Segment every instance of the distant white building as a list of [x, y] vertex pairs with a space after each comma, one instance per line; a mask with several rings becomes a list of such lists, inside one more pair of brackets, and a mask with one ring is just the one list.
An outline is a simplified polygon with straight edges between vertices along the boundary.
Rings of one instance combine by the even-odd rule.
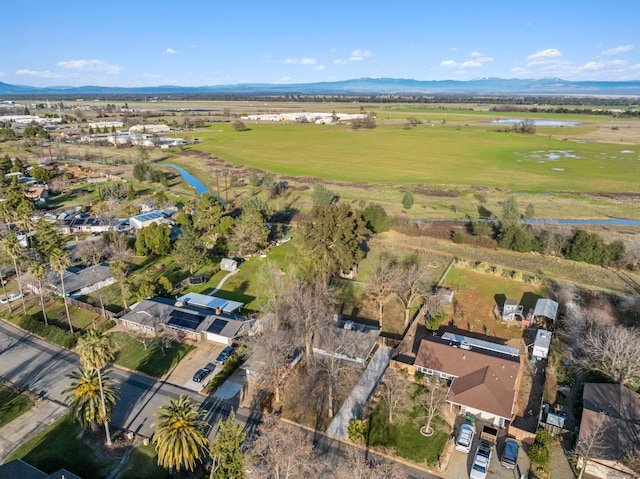
[[169, 126], [162, 124], [143, 124], [139, 125], [136, 125], [129, 128], [129, 132], [138, 133], [143, 133], [143, 132], [156, 134], [161, 133], [166, 133], [171, 131], [171, 128]]
[[122, 121], [116, 120], [104, 120], [106, 121], [101, 121], [93, 122], [89, 123], [89, 127], [94, 128], [98, 128], [102, 129], [106, 128], [110, 129], [113, 127], [118, 128], [122, 128], [124, 125]]

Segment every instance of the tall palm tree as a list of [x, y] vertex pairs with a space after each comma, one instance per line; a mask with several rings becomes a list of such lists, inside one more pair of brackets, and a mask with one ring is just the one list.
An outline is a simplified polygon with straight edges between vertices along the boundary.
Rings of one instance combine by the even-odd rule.
[[[2, 266], [0, 266], [0, 285], [2, 286], [3, 296], [3, 297], [7, 297], [6, 284], [7, 283], [4, 278], [4, 276], [2, 273]], [[12, 307], [11, 302], [8, 302], [7, 304], [9, 308], [10, 313], [14, 312], [13, 311]]]
[[95, 428], [101, 423], [105, 422], [113, 409], [117, 398], [117, 388], [113, 379], [108, 376], [109, 370], [104, 371], [101, 378], [99, 372], [94, 369], [79, 368], [79, 370], [73, 372], [68, 376], [73, 380], [63, 392], [66, 401], [75, 420], [79, 422], [82, 428]]
[[29, 271], [34, 280], [38, 281], [38, 293], [40, 298], [40, 302], [42, 311], [43, 319], [46, 325], [48, 325], [44, 301], [43, 281], [46, 276], [47, 270], [46, 266], [42, 263], [38, 262], [34, 262], [31, 266]]
[[59, 248], [55, 248], [51, 253], [50, 260], [50, 264], [53, 270], [57, 271], [59, 273], [60, 277], [63, 298], [66, 314], [70, 328], [71, 333], [74, 332], [69, 312], [64, 281], [64, 274], [67, 268], [70, 264], [70, 260], [67, 252]]
[[179, 470], [183, 468], [190, 471], [194, 470], [197, 462], [201, 460], [209, 446], [209, 441], [205, 431], [208, 425], [201, 417], [202, 411], [197, 411], [187, 396], [182, 395], [176, 400], [169, 398], [170, 404], [161, 407], [160, 411], [155, 414], [159, 418], [151, 424], [156, 428], [152, 439], [158, 454], [158, 464], [166, 468]]
[[14, 268], [16, 272], [16, 278], [22, 301], [23, 310], [25, 315], [27, 314], [21, 280], [20, 281], [21, 272], [19, 267], [18, 260], [21, 256], [23, 252], [23, 248], [18, 241], [17, 236], [13, 233], [8, 234], [2, 242], [2, 247], [12, 259], [14, 264]]
[[117, 346], [110, 337], [105, 332], [95, 329], [91, 329], [83, 336], [78, 341], [76, 350], [83, 368], [96, 371], [102, 407], [102, 414], [101, 418], [105, 427], [106, 441], [107, 445], [112, 445], [112, 442], [109, 429], [109, 417], [101, 371], [115, 356], [117, 350]]

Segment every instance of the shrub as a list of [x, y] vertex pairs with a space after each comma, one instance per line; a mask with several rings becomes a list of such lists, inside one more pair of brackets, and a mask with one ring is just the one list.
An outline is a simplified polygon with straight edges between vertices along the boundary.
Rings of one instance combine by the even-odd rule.
[[353, 419], [349, 424], [347, 428], [347, 432], [349, 440], [355, 443], [359, 443], [364, 441], [365, 435], [366, 427], [363, 421], [359, 419]]
[[390, 226], [390, 220], [385, 209], [381, 205], [372, 203], [363, 210], [362, 216], [368, 227], [373, 233], [380, 233], [388, 230]]
[[452, 234], [452, 241], [456, 244], [460, 244], [464, 243], [464, 235], [461, 231], [457, 230]]
[[537, 431], [535, 441], [533, 445], [529, 450], [527, 454], [529, 458], [533, 463], [541, 466], [545, 466], [549, 464], [551, 456], [550, 447], [553, 441], [553, 436], [547, 431], [542, 429]]
[[414, 202], [414, 196], [411, 190], [407, 190], [404, 195], [402, 199], [402, 204], [405, 209], [409, 209], [413, 206]]
[[214, 393], [240, 366], [244, 360], [244, 356], [241, 349], [238, 349], [233, 355], [229, 357], [225, 363], [222, 371], [215, 375], [207, 385], [207, 391], [210, 393]]
[[52, 343], [68, 349], [72, 349], [76, 346], [77, 340], [80, 335], [79, 332], [72, 333], [53, 324], [48, 325], [33, 316], [25, 316], [18, 321], [18, 326]]

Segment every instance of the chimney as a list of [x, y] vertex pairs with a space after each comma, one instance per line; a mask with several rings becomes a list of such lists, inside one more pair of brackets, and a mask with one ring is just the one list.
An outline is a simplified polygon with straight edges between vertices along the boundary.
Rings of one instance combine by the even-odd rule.
[[221, 309], [220, 307], [216, 307], [215, 311], [216, 313], [216, 315], [220, 315], [221, 313]]

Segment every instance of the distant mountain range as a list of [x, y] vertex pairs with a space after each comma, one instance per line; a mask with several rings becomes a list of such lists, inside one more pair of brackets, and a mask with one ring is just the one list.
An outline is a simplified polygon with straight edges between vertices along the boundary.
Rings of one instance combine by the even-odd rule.
[[214, 95], [218, 94], [247, 95], [277, 94], [282, 95], [292, 94], [313, 95], [383, 95], [387, 94], [400, 95], [588, 95], [631, 96], [640, 95], [640, 81], [567, 81], [557, 78], [535, 79], [516, 79], [484, 78], [466, 81], [445, 80], [439, 81], [421, 81], [409, 79], [377, 78], [363, 78], [341, 81], [293, 84], [263, 84], [255, 83], [191, 87], [177, 86], [125, 87], [84, 86], [78, 87], [64, 86], [36, 87], [21, 85], [13, 85], [0, 82], [0, 95], [10, 96], [73, 95], [81, 97], [88, 95], [174, 95], [186, 94], [191, 95], [205, 94]]

